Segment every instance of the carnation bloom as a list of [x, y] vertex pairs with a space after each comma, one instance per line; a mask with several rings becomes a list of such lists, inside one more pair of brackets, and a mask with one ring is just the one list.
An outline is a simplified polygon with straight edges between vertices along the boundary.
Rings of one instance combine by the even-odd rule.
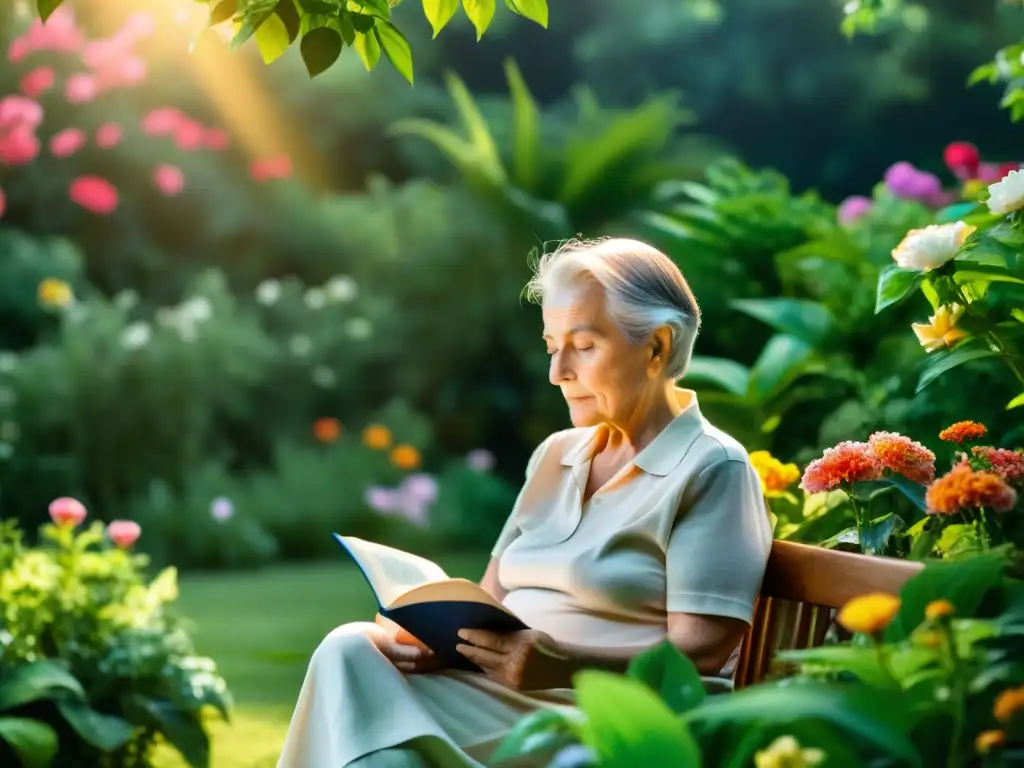
[[963, 307], [957, 304], [940, 305], [933, 315], [929, 317], [929, 323], [912, 323], [911, 328], [920, 343], [927, 352], [932, 352], [952, 345], [970, 335], [965, 331], [957, 327], [956, 324], [963, 312]]
[[892, 594], [876, 592], [854, 598], [847, 602], [838, 613], [837, 621], [850, 632], [859, 632], [869, 634], [875, 634], [885, 629], [890, 623], [900, 608], [900, 599]]
[[134, 521], [116, 520], [110, 522], [107, 528], [108, 537], [119, 547], [125, 549], [130, 547], [137, 541], [141, 534], [141, 527]]
[[876, 432], [869, 437], [868, 444], [880, 463], [886, 468], [914, 482], [925, 484], [930, 483], [935, 477], [935, 454], [921, 444], [897, 433], [887, 432]]
[[929, 514], [954, 515], [964, 510], [985, 507], [1001, 512], [1011, 510], [1016, 502], [1016, 492], [996, 472], [975, 470], [964, 462], [955, 466], [945, 475], [934, 481], [926, 492], [926, 502]]
[[951, 261], [968, 236], [975, 231], [976, 227], [959, 221], [954, 223], [934, 224], [921, 229], [911, 229], [892, 252], [892, 256], [899, 267], [912, 270], [931, 271]]
[[778, 496], [782, 494], [792, 485], [800, 479], [800, 471], [794, 463], [784, 464], [767, 451], [755, 451], [750, 454], [750, 460], [760, 479], [764, 494], [769, 497]]
[[816, 493], [834, 489], [844, 484], [875, 480], [881, 477], [883, 468], [867, 443], [859, 442], [845, 441], [825, 450], [822, 457], [810, 463], [805, 470], [800, 486], [806, 493]]
[[942, 430], [939, 434], [940, 439], [946, 441], [961, 444], [966, 441], [971, 441], [983, 437], [987, 432], [987, 427], [980, 423], [967, 420], [957, 422]]
[[985, 446], [977, 446], [972, 448], [972, 453], [975, 457], [983, 460], [988, 463], [992, 471], [999, 475], [1007, 483], [1014, 486], [1024, 486], [1024, 452]]
[[93, 213], [106, 216], [116, 210], [118, 203], [118, 194], [116, 188], [108, 181], [102, 178], [94, 176], [84, 176], [74, 179], [71, 183], [69, 189], [69, 196], [72, 201], [81, 207]]
[[83, 504], [74, 498], [66, 497], [61, 497], [51, 502], [48, 509], [50, 516], [54, 523], [60, 526], [68, 525], [72, 527], [79, 525], [84, 520], [87, 515], [87, 511]]
[[1002, 180], [990, 185], [988, 189], [990, 197], [987, 202], [990, 212], [997, 215], [1005, 215], [1024, 208], [1024, 171], [1016, 170], [1011, 170]]

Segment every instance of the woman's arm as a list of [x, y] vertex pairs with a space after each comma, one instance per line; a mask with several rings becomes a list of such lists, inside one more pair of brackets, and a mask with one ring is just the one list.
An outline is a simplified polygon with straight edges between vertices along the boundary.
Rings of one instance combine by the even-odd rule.
[[492, 556], [479, 585], [497, 601], [501, 602], [508, 593], [501, 585], [498, 576], [499, 559]]

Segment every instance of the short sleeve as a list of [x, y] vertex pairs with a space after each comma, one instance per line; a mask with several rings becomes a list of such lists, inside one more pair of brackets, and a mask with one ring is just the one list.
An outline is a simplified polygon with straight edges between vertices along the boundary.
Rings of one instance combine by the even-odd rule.
[[496, 558], [500, 557], [507, 547], [519, 536], [520, 532], [517, 522], [517, 512], [520, 506], [519, 500], [523, 497], [523, 492], [537, 468], [551, 440], [550, 436], [534, 450], [527, 464], [524, 485], [519, 494], [519, 498], [505, 523], [491, 552], [492, 557]]
[[760, 590], [772, 544], [772, 531], [758, 475], [748, 462], [737, 459], [726, 459], [709, 465], [687, 485], [676, 522], [669, 538], [666, 555], [667, 611], [731, 617], [751, 623], [756, 599]]

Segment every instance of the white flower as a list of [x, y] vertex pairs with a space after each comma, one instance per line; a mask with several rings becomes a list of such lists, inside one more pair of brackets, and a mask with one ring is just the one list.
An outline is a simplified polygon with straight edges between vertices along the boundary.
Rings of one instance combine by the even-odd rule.
[[10, 373], [17, 367], [18, 357], [16, 353], [8, 352], [0, 352], [0, 373]]
[[1012, 170], [1001, 180], [989, 186], [988, 190], [990, 196], [987, 203], [990, 212], [997, 215], [1005, 215], [1020, 209], [1024, 207], [1024, 171]]
[[850, 15], [854, 13], [860, 9], [860, 4], [859, 0], [851, 0], [845, 4], [843, 10], [845, 15]]
[[364, 318], [356, 317], [347, 321], [345, 325], [345, 330], [351, 338], [359, 340], [366, 339], [372, 333], [372, 327], [370, 321]]
[[145, 321], [137, 321], [125, 328], [121, 335], [121, 343], [124, 348], [129, 349], [137, 349], [144, 346], [149, 343], [152, 335], [150, 326]]
[[233, 516], [234, 512], [234, 506], [230, 499], [223, 497], [217, 497], [211, 504], [210, 514], [212, 519], [218, 522], [225, 522]]
[[206, 297], [198, 296], [187, 301], [180, 307], [179, 312], [180, 316], [186, 321], [194, 323], [200, 323], [206, 321], [212, 316], [213, 310], [211, 302]]
[[262, 282], [257, 286], [256, 293], [257, 301], [265, 306], [269, 306], [275, 304], [280, 298], [282, 291], [281, 283], [276, 280], [267, 280]]
[[139, 299], [138, 295], [135, 291], [128, 289], [120, 292], [115, 296], [113, 302], [117, 308], [123, 311], [128, 311], [134, 308], [138, 303]]
[[296, 334], [289, 339], [289, 348], [292, 353], [297, 356], [307, 356], [312, 350], [312, 342], [308, 336], [301, 334]]
[[325, 288], [327, 294], [331, 300], [341, 302], [348, 302], [355, 298], [357, 291], [357, 287], [355, 282], [351, 277], [343, 276], [337, 276], [332, 278], [326, 283]]
[[892, 252], [892, 257], [900, 268], [914, 270], [929, 271], [939, 267], [953, 259], [963, 242], [976, 228], [961, 221], [938, 225], [930, 225], [922, 229], [910, 230], [900, 243]]
[[315, 310], [323, 308], [326, 303], [326, 297], [323, 290], [318, 288], [310, 288], [305, 295], [305, 302], [308, 307]]
[[326, 389], [334, 387], [337, 382], [337, 378], [335, 372], [329, 367], [321, 365], [316, 367], [312, 373], [312, 379], [315, 384], [320, 387]]

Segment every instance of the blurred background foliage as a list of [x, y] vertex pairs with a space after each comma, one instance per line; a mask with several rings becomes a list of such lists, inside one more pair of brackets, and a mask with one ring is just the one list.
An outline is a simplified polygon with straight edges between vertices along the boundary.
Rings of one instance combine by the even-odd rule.
[[[876, 277], [905, 231], [930, 221], [930, 210], [878, 188], [872, 209], [852, 225], [838, 221], [837, 203], [850, 194], [871, 194], [888, 167], [901, 159], [945, 176], [941, 151], [951, 140], [972, 140], [992, 159], [1019, 161], [1019, 131], [1000, 110], [995, 87], [965, 85], [970, 70], [1024, 32], [1024, 15], [991, 3], [935, 2], [877, 37], [844, 39], [839, 6], [802, 0], [665, 0], [553, 3], [549, 30], [500, 13], [483, 45], [461, 17], [435, 41], [418, 5], [406, 2], [394, 10], [416, 51], [416, 87], [388, 68], [367, 73], [351, 55], [311, 82], [294, 49], [268, 67], [249, 49], [229, 54], [206, 42], [187, 52], [197, 22], [183, 1], [153, 0], [156, 33], [136, 46], [147, 67], [145, 83], [71, 103], [60, 85], [83, 68], [80, 55], [44, 52], [0, 66], [0, 94], [16, 94], [33, 68], [52, 65], [59, 85], [40, 94], [42, 152], [29, 164], [0, 166], [0, 510], [34, 528], [54, 496], [77, 496], [104, 520], [127, 516], [144, 523], [143, 549], [185, 567], [237, 567], [334, 553], [330, 530], [428, 547], [487, 547], [509, 511], [529, 452], [549, 433], [569, 425], [558, 392], [548, 384], [538, 309], [520, 301], [531, 254], [567, 237], [615, 234], [648, 238], [678, 261], [700, 300], [705, 319], [691, 379], [709, 416], [748, 445], [796, 462], [811, 458], [827, 445], [883, 428], [925, 439], [956, 418], [1001, 424], [1015, 385], [996, 364], [978, 363], [915, 393], [924, 354], [908, 326], [929, 312], [920, 296], [881, 316], [874, 315]], [[230, 139], [223, 152], [143, 129], [153, 110], [170, 107]], [[140, 7], [97, 0], [73, 0], [67, 5], [92, 38], [115, 34]], [[68, 182], [84, 174], [101, 175], [119, 191], [116, 211], [100, 216], [68, 200]], [[91, 135], [108, 122], [124, 128], [116, 148], [87, 145], [67, 158], [45, 150], [53, 135], [73, 125]], [[169, 196], [152, 183], [159, 163], [180, 168], [185, 187]], [[75, 299], [58, 307], [39, 298], [47, 278], [68, 284]], [[257, 165], [283, 156], [287, 167], [272, 178]]]

